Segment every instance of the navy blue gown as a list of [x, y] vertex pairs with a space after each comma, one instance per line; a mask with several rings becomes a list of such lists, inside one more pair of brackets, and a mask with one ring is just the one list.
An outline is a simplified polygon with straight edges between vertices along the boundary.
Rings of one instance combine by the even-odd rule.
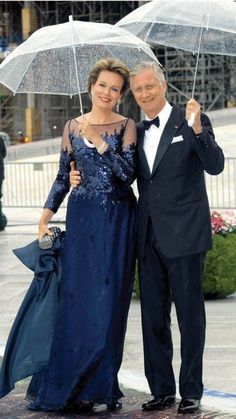
[[74, 119], [65, 124], [58, 174], [44, 206], [56, 212], [69, 189], [69, 179], [70, 161], [74, 159], [77, 169], [81, 170], [82, 180], [81, 185], [71, 191], [68, 201], [66, 220], [66, 230], [58, 313], [49, 364], [45, 370], [33, 376], [27, 394], [43, 410], [56, 410], [78, 405], [80, 401], [86, 400], [101, 404], [108, 404], [113, 398], [118, 399], [123, 396], [118, 384], [117, 375], [121, 364], [128, 312], [133, 286], [135, 259], [135, 235], [136, 201], [131, 187], [135, 174], [135, 158], [136, 130], [134, 121], [126, 118], [122, 122], [105, 125], [93, 126], [110, 146], [101, 156], [93, 146], [79, 135], [79, 123]]

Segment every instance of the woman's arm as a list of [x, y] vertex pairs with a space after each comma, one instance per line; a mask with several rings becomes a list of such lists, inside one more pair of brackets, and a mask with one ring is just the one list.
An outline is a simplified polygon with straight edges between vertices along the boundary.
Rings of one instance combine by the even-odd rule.
[[72, 149], [69, 137], [69, 122], [65, 125], [62, 139], [62, 143], [60, 156], [59, 167], [57, 175], [52, 186], [45, 203], [43, 212], [38, 225], [39, 235], [40, 240], [45, 234], [52, 234], [47, 225], [51, 219], [54, 213], [58, 212], [57, 211], [70, 189], [69, 177], [70, 167], [70, 163], [73, 159], [72, 154]]
[[54, 214], [54, 212], [47, 208], [44, 208], [43, 212], [38, 225], [39, 239], [40, 241], [45, 234], [51, 235], [53, 234], [49, 229], [47, 226]]

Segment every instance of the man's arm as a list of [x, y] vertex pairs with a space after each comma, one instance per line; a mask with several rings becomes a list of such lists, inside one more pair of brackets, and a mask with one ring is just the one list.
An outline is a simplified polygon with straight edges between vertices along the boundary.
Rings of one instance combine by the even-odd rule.
[[209, 119], [206, 115], [201, 113], [201, 108], [199, 103], [195, 99], [191, 99], [187, 102], [186, 111], [186, 120], [190, 119], [193, 112], [195, 115], [194, 122], [192, 126], [192, 130], [194, 135], [192, 142], [193, 146], [196, 151], [205, 171], [211, 175], [218, 175], [223, 171], [224, 167], [224, 155], [222, 150], [215, 141], [215, 137], [211, 123]]
[[210, 121], [207, 115], [203, 114], [201, 116], [202, 125], [202, 129], [199, 134], [195, 134], [192, 140], [192, 144], [198, 156], [201, 161], [203, 168], [208, 174], [213, 175], [218, 175], [223, 171], [224, 167], [224, 155], [222, 150], [219, 146], [215, 140], [214, 132]]

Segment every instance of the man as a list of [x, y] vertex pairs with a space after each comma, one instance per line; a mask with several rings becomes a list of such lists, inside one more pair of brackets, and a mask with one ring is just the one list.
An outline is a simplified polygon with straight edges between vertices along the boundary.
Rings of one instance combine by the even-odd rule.
[[[200, 106], [194, 99], [189, 100], [185, 112], [167, 102], [166, 97], [167, 84], [161, 69], [155, 62], [137, 64], [131, 75], [131, 89], [136, 101], [146, 115], [146, 120], [137, 125], [138, 137], [138, 165], [137, 176], [139, 196], [138, 211], [138, 253], [144, 351], [145, 373], [154, 399], [142, 405], [144, 411], [162, 410], [175, 403], [176, 386], [172, 364], [173, 351], [170, 314], [172, 299], [175, 304], [181, 339], [181, 356], [182, 360], [179, 378], [179, 391], [182, 398], [178, 408], [178, 413], [193, 413], [199, 409], [203, 391], [202, 374], [202, 362], [205, 338], [205, 312], [202, 285], [205, 254], [211, 247], [211, 231], [210, 214], [204, 179], [204, 170], [211, 175], [218, 175], [224, 169], [224, 157], [222, 151], [215, 141], [211, 124], [207, 116], [201, 113]], [[72, 171], [71, 180], [72, 186], [76, 186], [76, 173]], [[187, 121], [195, 113], [194, 124], [189, 128]]]
[[[154, 399], [142, 405], [144, 410], [159, 410], [174, 403], [176, 390], [172, 362], [173, 350], [170, 325], [170, 312], [172, 299], [175, 303], [181, 338], [181, 355], [182, 361], [179, 378], [179, 391], [182, 398], [178, 409], [179, 413], [189, 413], [198, 410], [203, 391], [202, 376], [202, 363], [205, 335], [205, 314], [202, 284], [204, 262], [206, 251], [211, 248], [211, 228], [209, 208], [204, 179], [204, 170], [212, 175], [220, 174], [224, 166], [224, 157], [222, 151], [215, 141], [211, 124], [206, 115], [201, 115], [199, 104], [193, 98], [188, 102], [185, 113], [175, 106], [171, 106], [166, 99], [167, 86], [162, 70], [154, 63], [140, 63], [131, 75], [131, 89], [136, 101], [146, 115], [148, 120], [158, 116], [158, 127], [146, 121], [138, 125], [138, 179], [139, 201], [138, 224], [138, 258], [144, 346], [145, 372]], [[193, 126], [189, 128], [187, 121], [193, 112], [195, 116]]]

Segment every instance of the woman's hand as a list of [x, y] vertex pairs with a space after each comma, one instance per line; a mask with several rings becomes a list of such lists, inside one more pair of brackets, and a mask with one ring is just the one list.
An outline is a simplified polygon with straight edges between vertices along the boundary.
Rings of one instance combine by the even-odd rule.
[[48, 228], [46, 223], [40, 222], [38, 228], [39, 236], [39, 240], [41, 240], [42, 239], [44, 235], [49, 234], [47, 235], [52, 235], [53, 233], [48, 229], [50, 228]]
[[80, 171], [76, 170], [75, 169], [75, 163], [73, 160], [70, 164], [71, 170], [69, 174], [71, 188], [75, 188], [80, 185], [81, 181], [81, 176]]
[[108, 147], [108, 145], [96, 131], [91, 124], [89, 120], [84, 116], [80, 119], [79, 123], [80, 125], [79, 129], [79, 133], [92, 143], [96, 147], [98, 152], [101, 154], [105, 152]]
[[101, 141], [101, 137], [99, 135], [92, 126], [90, 122], [87, 118], [83, 117], [82, 118], [79, 122], [79, 130], [80, 134], [90, 141], [95, 145], [96, 145], [96, 140]]
[[45, 234], [51, 235], [53, 234], [49, 229], [47, 226], [47, 225], [51, 219], [54, 214], [50, 209], [45, 208], [40, 219], [38, 226], [39, 240], [41, 240]]

